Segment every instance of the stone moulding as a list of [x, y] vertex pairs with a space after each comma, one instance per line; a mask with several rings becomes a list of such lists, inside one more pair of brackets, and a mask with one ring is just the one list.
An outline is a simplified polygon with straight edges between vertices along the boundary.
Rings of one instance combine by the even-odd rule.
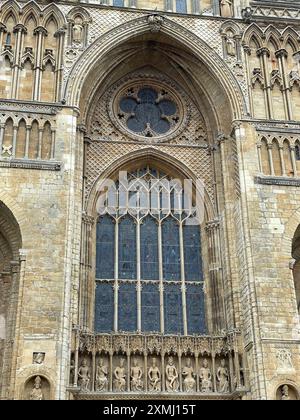
[[56, 171], [60, 171], [62, 166], [61, 162], [55, 161], [35, 161], [31, 160], [15, 159], [11, 159], [9, 160], [5, 159], [1, 159], [0, 162], [0, 168], [7, 168], [26, 169], [39, 170]]
[[[87, 393], [80, 393], [78, 388], [70, 388], [66, 389], [73, 394], [75, 400], [142, 400], [163, 400], [170, 401], [170, 395], [171, 394], [165, 393], [154, 394], [148, 393], [116, 393], [115, 392], [104, 394], [100, 394], [95, 392]], [[188, 393], [172, 394], [171, 399], [179, 401], [182, 400], [186, 401], [205, 400], [241, 400], [246, 393], [246, 391], [236, 391], [230, 394], [203, 394], [195, 395]]]
[[270, 176], [266, 177], [258, 176], [254, 179], [256, 184], [265, 185], [287, 186], [296, 187], [300, 187], [300, 178], [297, 179], [284, 177], [274, 177]]

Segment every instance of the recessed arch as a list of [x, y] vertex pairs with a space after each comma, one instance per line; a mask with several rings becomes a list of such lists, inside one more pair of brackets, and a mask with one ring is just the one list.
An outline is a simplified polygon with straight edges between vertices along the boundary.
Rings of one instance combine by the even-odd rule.
[[[132, 153], [132, 152], [114, 161], [94, 182], [86, 202], [86, 213], [96, 218], [97, 217], [96, 206], [97, 200], [104, 180], [111, 179], [118, 179], [117, 175], [119, 170], [131, 170], [131, 169], [144, 164], [150, 164], [169, 173], [175, 178], [184, 179], [190, 179], [195, 183], [197, 178], [195, 174], [184, 164], [170, 155], [159, 150], [149, 147]], [[204, 191], [205, 197], [205, 217], [206, 221], [217, 219], [216, 211], [207, 191]]]
[[12, 267], [17, 267], [19, 263], [19, 252], [22, 247], [22, 239], [19, 225], [11, 210], [0, 200], [0, 292], [0, 321], [1, 325], [0, 338], [0, 398], [8, 393], [10, 382], [9, 381], [11, 369], [13, 369], [12, 362], [12, 350], [15, 337], [15, 314], [17, 309], [18, 287], [18, 272], [12, 271]]
[[[154, 36], [148, 23], [148, 18], [144, 17], [131, 21], [130, 25], [124, 24], [114, 29], [98, 39], [83, 53], [80, 63], [75, 64], [67, 83], [65, 91], [65, 97], [68, 103], [80, 107], [82, 114], [85, 115], [86, 111], [85, 103], [90, 103], [87, 99], [91, 97], [93, 92], [97, 91], [97, 86], [103, 84], [107, 74], [107, 62], [105, 72], [97, 67], [107, 59], [108, 55], [113, 53], [118, 47], [123, 46], [125, 51], [128, 50], [128, 42], [137, 37]], [[220, 57], [202, 40], [186, 29], [168, 19], [164, 19], [164, 23], [160, 30], [159, 36], [169, 40], [178, 44], [177, 54], [181, 49], [184, 53], [188, 53], [194, 65], [202, 65], [201, 72], [209, 71], [210, 88], [216, 87], [220, 97], [224, 97], [224, 99], [231, 115], [228, 119], [238, 118], [246, 112], [246, 106], [239, 85], [230, 70]], [[193, 80], [195, 85], [200, 83], [199, 77]], [[178, 64], [182, 67], [185, 60], [182, 58]], [[210, 98], [212, 102], [216, 98]], [[148, 45], [151, 40], [149, 37]]]

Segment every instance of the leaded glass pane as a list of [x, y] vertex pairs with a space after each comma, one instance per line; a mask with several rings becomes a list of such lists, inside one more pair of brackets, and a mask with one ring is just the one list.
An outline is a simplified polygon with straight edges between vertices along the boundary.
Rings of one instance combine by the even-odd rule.
[[119, 290], [119, 300], [118, 317], [118, 321], [119, 331], [137, 331], [137, 300], [136, 283], [131, 284], [121, 284]]
[[185, 281], [202, 281], [203, 277], [202, 268], [201, 243], [200, 226], [184, 225], [183, 228], [185, 267]]
[[172, 334], [183, 333], [183, 327], [182, 304], [182, 296], [181, 289], [179, 285], [171, 285], [169, 284], [165, 286], [164, 297], [164, 304], [165, 326], [165, 333]]
[[124, 0], [113, 0], [113, 5], [119, 7], [123, 7], [124, 5]]
[[181, 260], [180, 256], [179, 233], [179, 226], [177, 222], [172, 218], [168, 218], [162, 225], [162, 231], [163, 253], [163, 272], [164, 280], [169, 280], [180, 281], [181, 277]]
[[147, 284], [143, 285], [142, 292], [142, 332], [160, 332], [160, 298], [158, 286], [153, 284]]
[[97, 224], [96, 251], [96, 279], [114, 279], [114, 266], [115, 232], [115, 226], [114, 222], [112, 218], [108, 216], [105, 216], [100, 218], [99, 222]]
[[176, 11], [179, 13], [187, 13], [187, 9], [186, 0], [176, 0]]
[[187, 312], [188, 330], [188, 334], [203, 334], [206, 332], [205, 313], [204, 298], [203, 285], [187, 285]]
[[136, 226], [132, 218], [127, 216], [120, 221], [119, 226], [119, 279], [136, 279], [137, 274], [136, 273]]
[[105, 283], [97, 283], [96, 287], [95, 298], [95, 332], [111, 332], [113, 329], [114, 305], [113, 306], [114, 298], [114, 294], [112, 285]]
[[141, 226], [141, 278], [144, 280], [155, 280], [159, 279], [158, 251], [158, 226], [154, 219], [149, 216], [143, 222]]

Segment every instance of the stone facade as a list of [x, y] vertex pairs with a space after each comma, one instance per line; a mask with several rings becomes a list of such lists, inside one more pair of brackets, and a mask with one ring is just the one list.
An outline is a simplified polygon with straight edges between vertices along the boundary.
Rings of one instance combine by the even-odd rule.
[[[140, 0], [82, 2], [73, 0], [56, 2], [7, 0], [0, 7], [0, 399], [205, 399], [300, 400], [300, 121], [300, 54], [299, 35], [300, 2], [229, 0], [146, 1]], [[161, 320], [160, 332], [141, 332], [141, 313], [139, 308], [136, 331], [121, 332], [115, 319], [112, 333], [95, 331], [97, 247], [97, 201], [105, 178], [117, 179], [119, 170], [133, 172], [142, 168], [166, 174], [172, 179], [201, 179], [205, 186], [203, 195], [205, 212], [201, 227], [206, 334], [190, 334], [185, 318], [183, 334], [166, 334]], [[141, 102], [139, 95], [143, 87], [152, 89], [147, 98], [153, 116], [158, 104], [165, 103], [165, 112], [160, 113], [161, 124], [141, 126], [134, 116]], [[116, 273], [112, 283], [115, 316], [118, 310], [118, 292], [121, 282]], [[162, 305], [165, 287], [161, 274], [157, 281]], [[144, 284], [137, 278], [137, 293], [140, 298]], [[184, 301], [189, 284], [183, 284], [181, 290]]]

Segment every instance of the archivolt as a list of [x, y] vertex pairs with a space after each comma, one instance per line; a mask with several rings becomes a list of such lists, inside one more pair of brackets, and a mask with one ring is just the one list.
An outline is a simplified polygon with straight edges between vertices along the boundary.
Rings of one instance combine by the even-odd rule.
[[[88, 90], [92, 96], [94, 86], [87, 82], [95, 66], [105, 58], [107, 54], [122, 44], [126, 45], [131, 38], [148, 33], [150, 29], [148, 22], [148, 17], [146, 16], [121, 25], [102, 36], [91, 45], [83, 54], [72, 70], [65, 89], [65, 97], [68, 104], [79, 107], [80, 103], [80, 98], [84, 89]], [[246, 107], [241, 89], [237, 81], [231, 71], [218, 54], [201, 39], [191, 32], [177, 23], [165, 18], [164, 23], [161, 28], [161, 33], [181, 44], [183, 50], [189, 50], [195, 59], [202, 63], [209, 69], [212, 79], [220, 84], [231, 105], [231, 113], [233, 119], [241, 118], [246, 111]], [[102, 78], [100, 74], [98, 80]]]

